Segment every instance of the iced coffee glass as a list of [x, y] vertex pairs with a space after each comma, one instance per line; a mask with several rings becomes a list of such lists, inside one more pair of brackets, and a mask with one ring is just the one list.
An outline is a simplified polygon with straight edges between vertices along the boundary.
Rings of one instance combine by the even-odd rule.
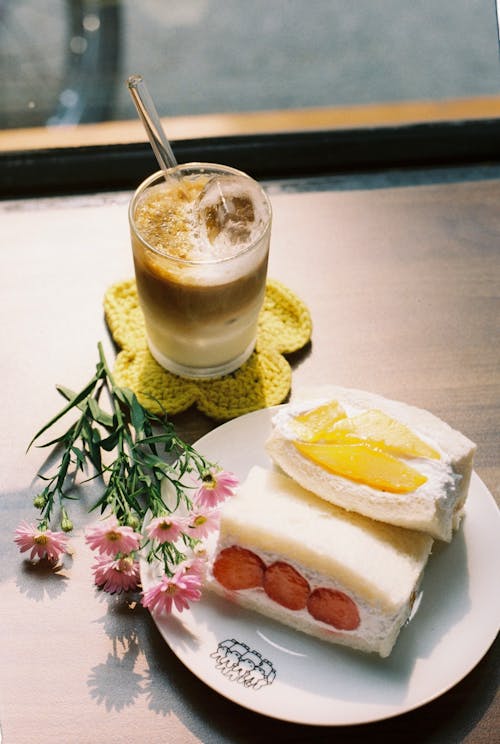
[[130, 202], [129, 217], [138, 296], [145, 320], [147, 339], [151, 353], [159, 364], [174, 374], [190, 378], [209, 378], [226, 374], [240, 367], [250, 356], [255, 346], [258, 316], [264, 299], [271, 224], [271, 207], [267, 196], [259, 184], [242, 172], [220, 165], [204, 163], [190, 163], [153, 174], [140, 185]]

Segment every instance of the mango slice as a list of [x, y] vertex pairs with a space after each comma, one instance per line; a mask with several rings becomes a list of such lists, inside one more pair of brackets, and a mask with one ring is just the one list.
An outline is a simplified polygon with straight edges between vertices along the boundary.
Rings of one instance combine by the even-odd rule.
[[350, 444], [364, 442], [402, 457], [422, 457], [432, 459], [440, 459], [440, 454], [433, 448], [417, 436], [405, 425], [379, 410], [373, 409], [354, 416], [338, 421], [327, 430], [317, 431], [314, 441], [322, 440], [326, 442]]
[[346, 413], [338, 401], [333, 400], [294, 417], [292, 425], [295, 433], [298, 438], [304, 441], [314, 441], [319, 435], [330, 431], [334, 424], [338, 421], [346, 418]]
[[363, 483], [377, 489], [394, 493], [408, 493], [414, 491], [427, 480], [425, 476], [392, 455], [366, 443], [344, 444], [318, 443], [309, 443], [294, 441], [293, 444], [302, 455], [329, 471], [354, 481]]

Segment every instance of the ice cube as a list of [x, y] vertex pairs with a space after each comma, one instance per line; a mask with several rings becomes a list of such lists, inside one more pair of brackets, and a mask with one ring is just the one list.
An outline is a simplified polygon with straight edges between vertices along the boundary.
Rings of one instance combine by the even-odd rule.
[[212, 246], [215, 252], [223, 255], [233, 253], [237, 250], [250, 244], [257, 237], [263, 222], [262, 209], [258, 210], [258, 205], [262, 200], [262, 196], [257, 186], [247, 179], [236, 176], [215, 176], [207, 184], [201, 193], [198, 205], [198, 212], [202, 229], [202, 233]]

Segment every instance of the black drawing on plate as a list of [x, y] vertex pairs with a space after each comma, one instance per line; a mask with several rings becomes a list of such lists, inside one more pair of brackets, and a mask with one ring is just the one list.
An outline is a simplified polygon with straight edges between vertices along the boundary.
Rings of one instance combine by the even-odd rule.
[[270, 661], [262, 657], [262, 655], [245, 644], [232, 639], [227, 639], [219, 643], [216, 651], [209, 655], [216, 661], [216, 668], [229, 679], [237, 682], [249, 688], [259, 689], [272, 683], [276, 676], [276, 671]]

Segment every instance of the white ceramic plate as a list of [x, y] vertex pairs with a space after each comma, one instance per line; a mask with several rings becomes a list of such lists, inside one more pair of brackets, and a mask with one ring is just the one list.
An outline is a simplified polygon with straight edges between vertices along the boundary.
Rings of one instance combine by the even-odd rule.
[[[174, 653], [201, 680], [227, 698], [253, 711], [290, 722], [320, 725], [343, 725], [365, 723], [393, 717], [429, 702], [461, 680], [481, 659], [495, 639], [500, 622], [500, 595], [497, 584], [500, 568], [500, 515], [493, 497], [474, 472], [462, 527], [450, 545], [436, 544], [424, 577], [422, 599], [412, 623], [403, 628], [391, 656], [383, 659], [313, 639], [253, 612], [249, 612], [208, 593], [188, 611], [154, 619], [162, 635]], [[196, 445], [199, 451], [244, 479], [253, 464], [270, 466], [264, 447], [274, 409], [264, 409], [226, 423], [202, 438]], [[141, 569], [143, 587], [148, 588], [155, 579], [155, 568], [143, 563]]]

